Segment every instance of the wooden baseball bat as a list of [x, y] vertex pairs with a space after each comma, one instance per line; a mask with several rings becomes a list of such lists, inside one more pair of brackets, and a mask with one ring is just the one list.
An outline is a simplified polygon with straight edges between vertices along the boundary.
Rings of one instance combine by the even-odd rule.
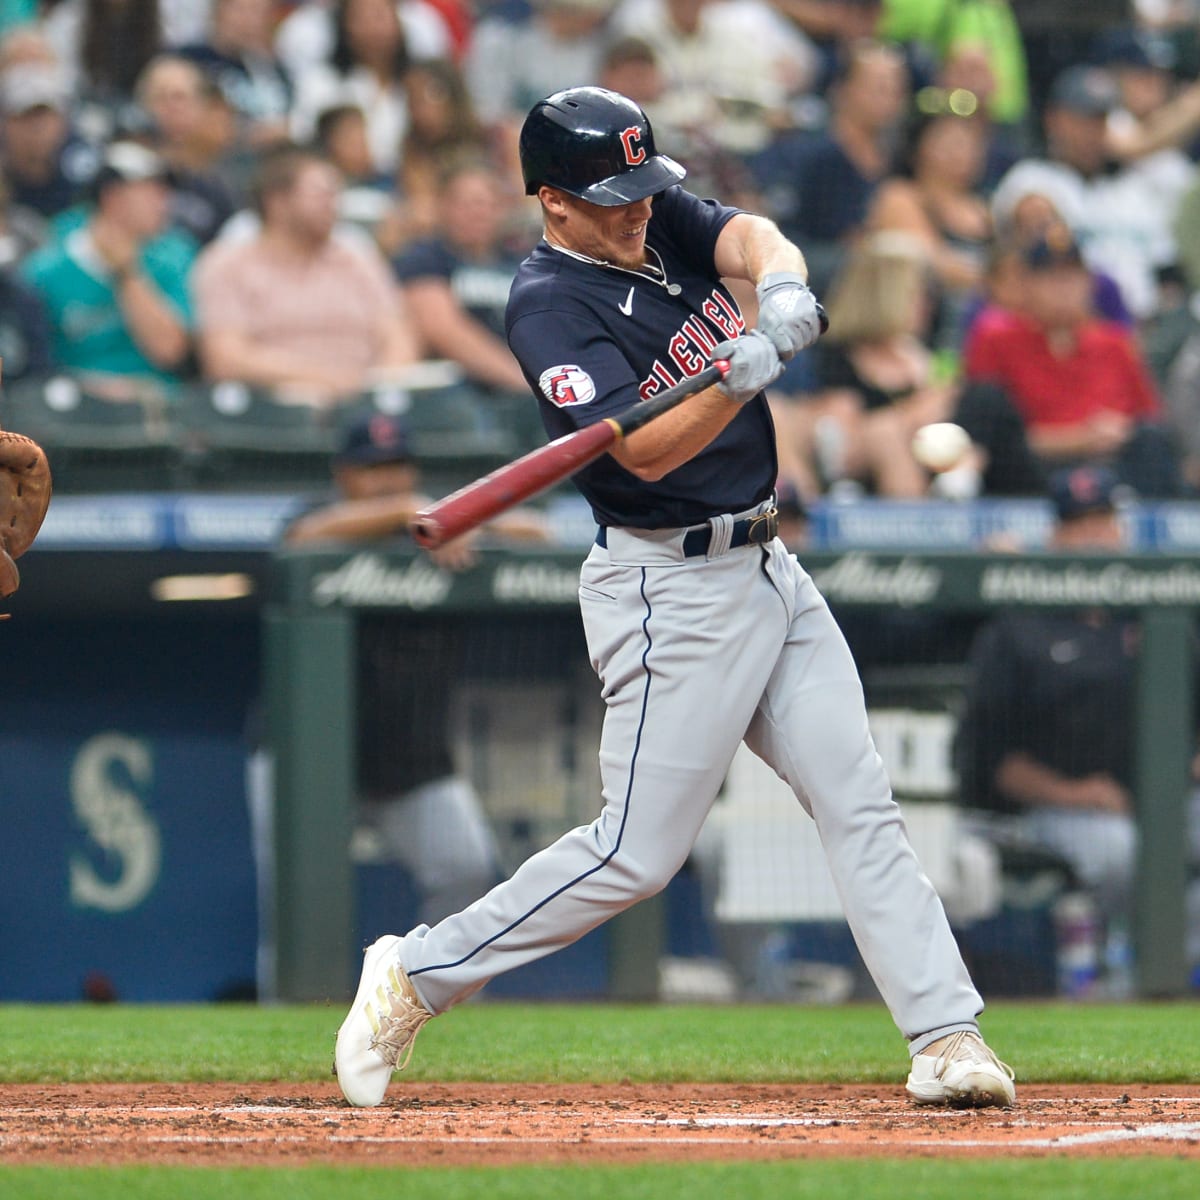
[[719, 359], [701, 372], [630, 407], [617, 418], [607, 418], [561, 437], [505, 465], [416, 513], [409, 528], [415, 542], [427, 549], [436, 548], [564, 480], [609, 450], [615, 443], [690, 397], [721, 381], [730, 364]]

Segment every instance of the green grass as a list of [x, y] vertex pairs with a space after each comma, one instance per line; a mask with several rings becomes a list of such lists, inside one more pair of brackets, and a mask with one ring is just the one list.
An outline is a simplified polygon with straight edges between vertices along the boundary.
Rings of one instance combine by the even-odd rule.
[[[902, 1080], [908, 1064], [904, 1044], [882, 1006], [854, 1005], [835, 1008], [469, 1004], [426, 1026], [407, 1076], [416, 1080], [537, 1081], [889, 1082]], [[315, 1081], [329, 1078], [333, 1035], [344, 1014], [343, 1007], [161, 1006], [13, 1006], [0, 1006], [0, 1082], [157, 1081]], [[983, 1016], [984, 1035], [1026, 1082], [1179, 1082], [1200, 1080], [1200, 1004], [1186, 1003], [1148, 1005], [995, 1004]]]
[[409, 1200], [463, 1200], [482, 1197], [496, 1200], [666, 1200], [686, 1194], [689, 1200], [843, 1200], [902, 1200], [914, 1196], [924, 1200], [995, 1200], [1043, 1195], [1058, 1200], [1125, 1200], [1136, 1194], [1160, 1200], [1192, 1200], [1196, 1193], [1196, 1163], [1163, 1159], [1011, 1160], [999, 1167], [995, 1162], [929, 1159], [791, 1162], [592, 1168], [530, 1167], [470, 1170], [294, 1169], [276, 1171], [148, 1168], [86, 1170], [46, 1168], [0, 1170], [0, 1194], [18, 1200], [179, 1200], [265, 1200], [276, 1197], [305, 1200], [336, 1196], [338, 1200], [376, 1200], [398, 1194]]
[[[1093, 1159], [1048, 1156], [1041, 1158], [801, 1159], [764, 1163], [492, 1168], [430, 1170], [316, 1166], [294, 1169], [0, 1167], [0, 1198], [20, 1200], [255, 1200], [259, 1198], [373, 1200], [398, 1192], [408, 1200], [543, 1200], [657, 1200], [685, 1195], [691, 1200], [811, 1200], [963, 1200], [1023, 1200], [1032, 1195], [1064, 1200], [1127, 1200], [1131, 1193], [1166, 1200], [1197, 1195], [1198, 1163], [1166, 1156]], [[426, 1027], [407, 1077], [419, 1080], [535, 1081], [902, 1082], [907, 1064], [904, 1043], [880, 1005], [855, 1005], [836, 1008], [523, 1005], [479, 1003], [465, 1006]], [[341, 1005], [274, 1007], [226, 1006], [0, 1006], [0, 1082], [161, 1081], [303, 1082], [328, 1079], [333, 1035], [344, 1013]], [[997, 1003], [984, 1014], [984, 1033], [1024, 1082], [1176, 1083], [1200, 1081], [1200, 1004], [1092, 1005]]]

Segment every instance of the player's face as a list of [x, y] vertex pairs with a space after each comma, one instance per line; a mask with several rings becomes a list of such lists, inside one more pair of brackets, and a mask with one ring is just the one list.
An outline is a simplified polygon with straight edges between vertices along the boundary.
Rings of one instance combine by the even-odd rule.
[[616, 206], [599, 206], [557, 191], [558, 204], [548, 210], [553, 220], [553, 237], [562, 245], [581, 254], [626, 268], [637, 269], [645, 263], [645, 234], [651, 211], [651, 197], [628, 204]]

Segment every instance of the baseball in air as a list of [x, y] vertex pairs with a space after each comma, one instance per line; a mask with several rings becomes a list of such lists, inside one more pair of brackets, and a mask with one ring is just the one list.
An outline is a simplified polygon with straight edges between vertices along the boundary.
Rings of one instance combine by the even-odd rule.
[[932, 472], [939, 473], [950, 470], [961, 463], [971, 446], [971, 440], [967, 432], [959, 425], [949, 422], [936, 422], [918, 428], [912, 439], [912, 453], [918, 462]]

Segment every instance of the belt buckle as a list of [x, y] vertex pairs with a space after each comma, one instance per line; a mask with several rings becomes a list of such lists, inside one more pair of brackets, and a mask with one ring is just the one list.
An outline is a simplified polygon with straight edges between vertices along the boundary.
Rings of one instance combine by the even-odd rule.
[[778, 535], [778, 510], [773, 507], [749, 519], [747, 534], [747, 544], [764, 544], [771, 541]]

